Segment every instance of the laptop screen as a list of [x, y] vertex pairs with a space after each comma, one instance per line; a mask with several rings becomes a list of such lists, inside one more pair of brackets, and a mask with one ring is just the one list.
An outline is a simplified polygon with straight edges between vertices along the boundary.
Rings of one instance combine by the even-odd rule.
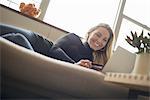
[[119, 46], [118, 46], [116, 50], [108, 61], [105, 65], [102, 71], [103, 72], [113, 72], [126, 73], [130, 73], [132, 70], [134, 66], [135, 61], [135, 57], [136, 55]]

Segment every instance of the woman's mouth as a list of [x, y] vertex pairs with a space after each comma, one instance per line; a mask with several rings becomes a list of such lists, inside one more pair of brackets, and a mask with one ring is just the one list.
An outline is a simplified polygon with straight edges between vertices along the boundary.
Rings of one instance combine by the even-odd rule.
[[101, 46], [96, 42], [95, 41], [95, 46], [97, 47]]

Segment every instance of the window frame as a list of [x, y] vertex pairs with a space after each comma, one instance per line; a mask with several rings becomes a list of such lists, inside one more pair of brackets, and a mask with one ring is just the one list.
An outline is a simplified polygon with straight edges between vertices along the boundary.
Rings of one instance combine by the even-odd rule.
[[[144, 29], [148, 30], [149, 31], [150, 31], [150, 27], [149, 27], [146, 25], [145, 25], [138, 21], [124, 14], [123, 14], [126, 3], [126, 0], [120, 0], [116, 16], [113, 26], [113, 30], [115, 34], [115, 41], [113, 47], [115, 50], [114, 46], [115, 47], [117, 40], [119, 34], [121, 34], [120, 31], [121, 26], [123, 21], [123, 19], [125, 19], [143, 28]], [[39, 8], [40, 8], [42, 12], [39, 17], [38, 19], [39, 19], [43, 21], [43, 19], [46, 13], [48, 7], [51, 2], [50, 1], [52, 0], [42, 0], [40, 5]], [[63, 30], [65, 30], [64, 28]]]
[[120, 0], [120, 3], [118, 8], [118, 12], [116, 16], [116, 20], [114, 24], [114, 27], [113, 27], [115, 35], [115, 39], [114, 48], [112, 49], [115, 49], [117, 40], [119, 35], [120, 33], [121, 35], [120, 30], [121, 26], [123, 21], [123, 19], [125, 19], [143, 28], [144, 29], [148, 30], [149, 31], [150, 31], [150, 27], [149, 27], [146, 25], [145, 25], [138, 21], [124, 14], [123, 14], [126, 2], [126, 0]]

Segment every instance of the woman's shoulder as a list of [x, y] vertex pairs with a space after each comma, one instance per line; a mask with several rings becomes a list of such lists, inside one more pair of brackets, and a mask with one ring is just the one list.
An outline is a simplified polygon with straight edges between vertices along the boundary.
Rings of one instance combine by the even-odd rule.
[[80, 37], [74, 33], [69, 33], [67, 34], [60, 39], [68, 39], [72, 40], [73, 38], [73, 40], [78, 39], [80, 39]]
[[60, 38], [56, 41], [55, 40], [55, 44], [64, 44], [62, 45], [73, 44], [71, 45], [76, 44], [82, 44], [82, 42], [79, 36], [74, 33], [70, 33]]

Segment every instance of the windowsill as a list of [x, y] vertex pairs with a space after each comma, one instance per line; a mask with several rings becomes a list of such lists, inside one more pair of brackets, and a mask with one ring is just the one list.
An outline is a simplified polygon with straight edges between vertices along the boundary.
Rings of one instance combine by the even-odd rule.
[[66, 33], [70, 33], [62, 29], [47, 23], [37, 18], [32, 17], [27, 15], [15, 10], [4, 5], [0, 4], [0, 6], [6, 9], [8, 9], [23, 16], [24, 16], [36, 21], [48, 26], [55, 28]]

